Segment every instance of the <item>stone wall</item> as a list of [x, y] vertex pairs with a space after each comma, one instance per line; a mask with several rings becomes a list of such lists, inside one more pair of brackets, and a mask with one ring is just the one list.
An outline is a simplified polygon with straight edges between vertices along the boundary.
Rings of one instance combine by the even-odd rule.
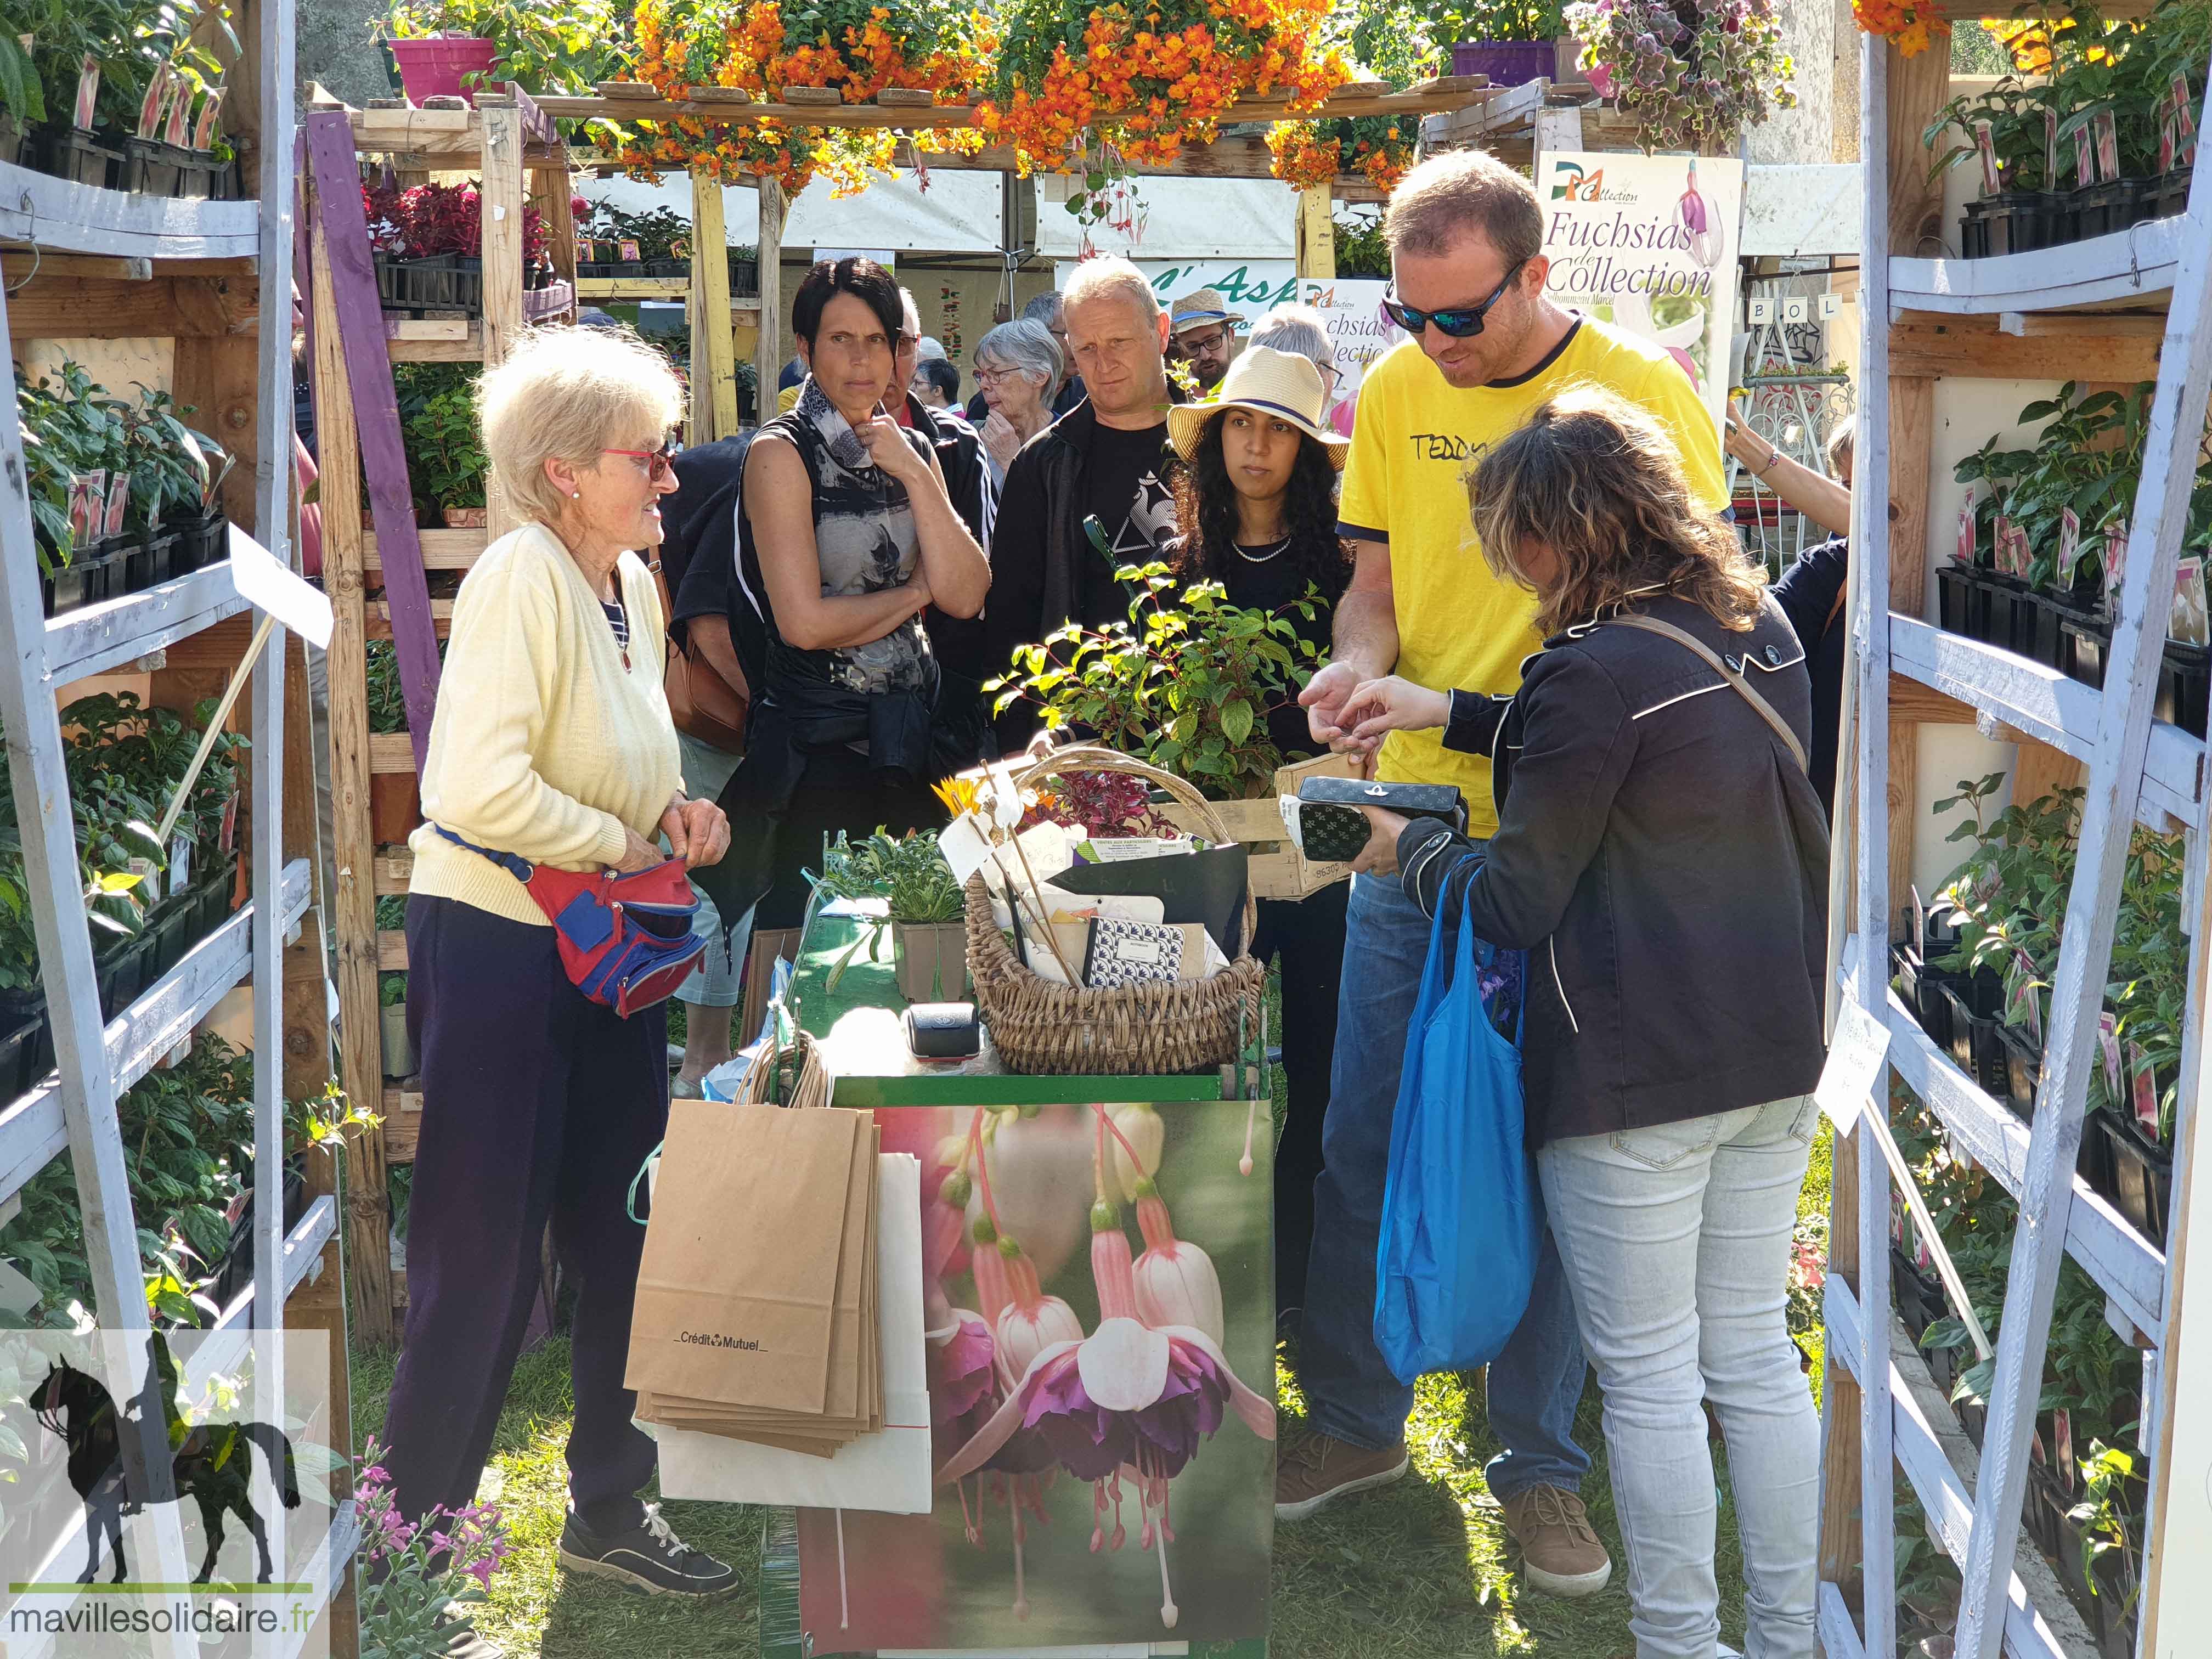
[[378, 0], [298, 0], [296, 63], [299, 102], [304, 106], [307, 84], [317, 82], [342, 100], [359, 108], [367, 99], [392, 95], [382, 46], [372, 36], [372, 26], [386, 15], [388, 7]]

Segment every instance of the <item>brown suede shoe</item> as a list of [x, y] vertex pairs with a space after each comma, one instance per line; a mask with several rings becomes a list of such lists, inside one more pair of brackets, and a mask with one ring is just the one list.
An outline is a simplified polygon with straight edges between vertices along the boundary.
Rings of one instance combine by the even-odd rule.
[[1595, 1594], [1606, 1587], [1612, 1571], [1611, 1559], [1589, 1522], [1582, 1500], [1574, 1493], [1545, 1484], [1502, 1501], [1506, 1528], [1522, 1551], [1523, 1575], [1532, 1587], [1558, 1597], [1577, 1598]]
[[1294, 1522], [1308, 1517], [1334, 1498], [1377, 1487], [1398, 1480], [1408, 1471], [1408, 1458], [1403, 1441], [1377, 1450], [1359, 1448], [1310, 1429], [1296, 1428], [1288, 1431], [1279, 1448], [1275, 1512], [1278, 1522]]

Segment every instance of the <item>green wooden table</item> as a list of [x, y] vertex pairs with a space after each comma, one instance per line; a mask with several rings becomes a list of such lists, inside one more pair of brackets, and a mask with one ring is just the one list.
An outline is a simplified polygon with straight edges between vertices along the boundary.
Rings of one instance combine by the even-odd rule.
[[[994, 1470], [944, 1487], [933, 1516], [901, 1517], [844, 1513], [842, 1580], [832, 1515], [772, 1511], [763, 1554], [760, 1606], [763, 1655], [790, 1659], [876, 1651], [1176, 1653], [1265, 1659], [1274, 1447], [1232, 1410], [1165, 1484], [1174, 1542], [1144, 1526], [1156, 1512], [1126, 1477], [1100, 1529], [1103, 1548], [1089, 1547], [1100, 1490], [1061, 1466], [1016, 1475]], [[1218, 1279], [1224, 1315], [1219, 1358], [1265, 1400], [1273, 1400], [1272, 1121], [1265, 1060], [1192, 1074], [1140, 1077], [1025, 1075], [1007, 1071], [987, 1041], [976, 1059], [951, 1064], [916, 1060], [906, 1048], [887, 929], [872, 948], [866, 922], [817, 916], [804, 934], [786, 1007], [817, 1044], [833, 1079], [833, 1104], [878, 1111], [886, 1148], [913, 1151], [924, 1161], [925, 1228], [951, 1161], [972, 1135], [993, 1175], [1001, 1237], [1018, 1236], [1044, 1294], [1062, 1299], [1086, 1334], [1100, 1325], [1098, 1273], [1115, 1284], [1112, 1240], [1090, 1230], [1102, 1183], [1133, 1255], [1149, 1250], [1128, 1201], [1139, 1157], [1155, 1143], [1156, 1194], [1172, 1218], [1176, 1250], [1201, 1252]], [[975, 1248], [961, 1229], [961, 1255], [941, 1264], [935, 1319], [986, 1299], [967, 1262]], [[985, 1411], [939, 1428], [939, 1462], [963, 1445]], [[1017, 1571], [1010, 1503], [1032, 1505]], [[1127, 1535], [1119, 1552], [1110, 1547], [1117, 1517]], [[1131, 1137], [1118, 1161], [1115, 1128]]]

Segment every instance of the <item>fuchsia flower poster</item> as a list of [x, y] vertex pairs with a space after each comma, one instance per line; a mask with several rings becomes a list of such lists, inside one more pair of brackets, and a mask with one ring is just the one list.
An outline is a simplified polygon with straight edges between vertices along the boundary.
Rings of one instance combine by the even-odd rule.
[[1266, 1635], [1275, 1442], [1269, 1122], [1265, 1102], [878, 1109], [884, 1150], [912, 1152], [922, 1159], [925, 1294], [937, 1500], [930, 1516], [799, 1511], [799, 1613], [813, 1653], [825, 1656], [884, 1648], [1036, 1650], [1060, 1644], [1238, 1641]]

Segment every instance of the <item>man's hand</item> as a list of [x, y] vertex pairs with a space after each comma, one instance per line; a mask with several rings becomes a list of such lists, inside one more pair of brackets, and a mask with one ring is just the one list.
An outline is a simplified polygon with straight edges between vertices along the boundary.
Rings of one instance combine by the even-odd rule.
[[1352, 746], [1342, 740], [1350, 737], [1343, 718], [1346, 706], [1363, 679], [1354, 665], [1340, 661], [1329, 664], [1315, 673], [1297, 698], [1308, 713], [1310, 730], [1315, 740], [1339, 750]]
[[1399, 836], [1410, 822], [1406, 817], [1380, 807], [1361, 807], [1370, 824], [1370, 839], [1351, 866], [1356, 873], [1378, 877], [1394, 874], [1398, 869], [1397, 848]]
[[1435, 729], [1447, 724], [1451, 712], [1449, 694], [1422, 687], [1394, 674], [1358, 684], [1344, 703], [1340, 716], [1354, 741], [1376, 743], [1391, 729]]
[[857, 428], [857, 434], [868, 448], [872, 462], [884, 472], [913, 488], [929, 472], [927, 465], [906, 441], [903, 428], [886, 416], [875, 416]]

